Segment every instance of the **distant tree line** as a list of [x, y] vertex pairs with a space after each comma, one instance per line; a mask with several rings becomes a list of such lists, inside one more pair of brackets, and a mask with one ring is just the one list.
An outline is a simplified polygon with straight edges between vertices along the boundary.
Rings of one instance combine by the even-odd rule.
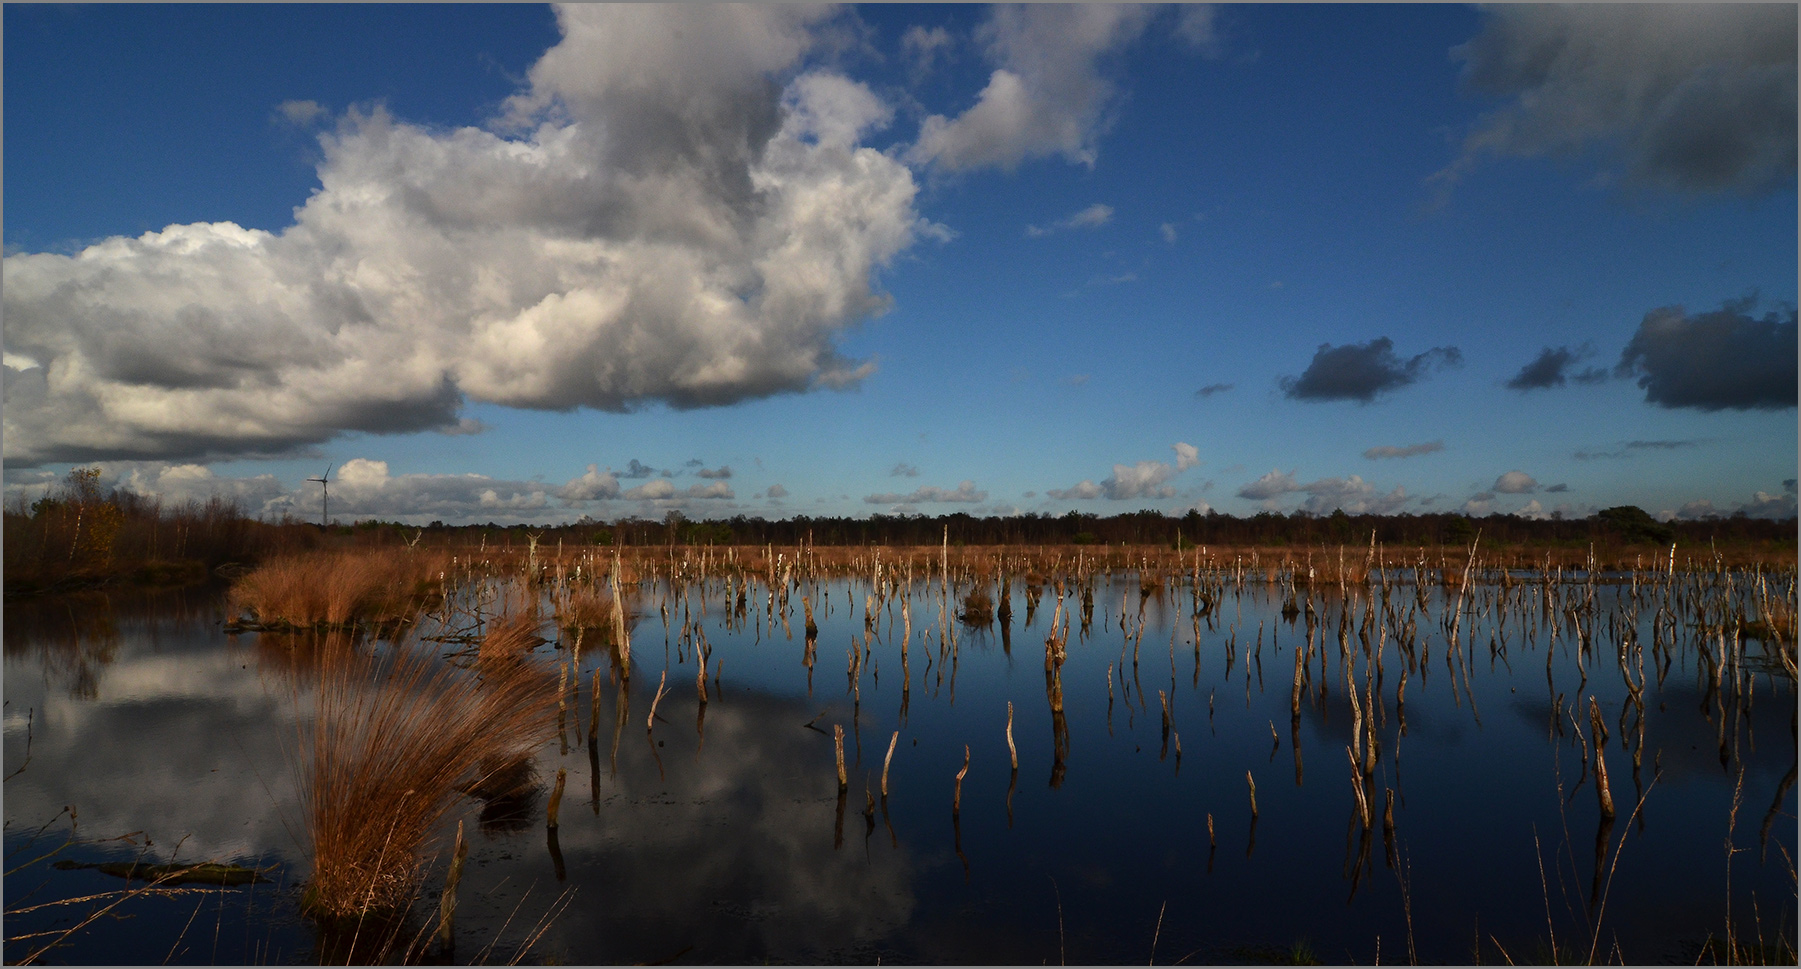
[[[1028, 545], [1089, 544], [1256, 546], [1366, 545], [1372, 540], [1388, 546], [1467, 545], [1479, 537], [1484, 546], [1547, 546], [1708, 544], [1796, 544], [1797, 519], [1757, 519], [1741, 515], [1661, 523], [1637, 506], [1607, 508], [1586, 518], [1528, 519], [1499, 513], [1478, 519], [1455, 513], [1412, 515], [1354, 515], [1339, 511], [1323, 516], [1262, 512], [1246, 517], [1192, 510], [1175, 517], [1151, 509], [1103, 517], [1092, 513], [977, 517], [961, 512], [938, 516], [875, 514], [865, 518], [798, 515], [776, 520], [748, 516], [696, 521], [672, 511], [662, 521], [632, 517], [606, 522], [586, 518], [563, 526], [487, 525], [448, 526], [438, 521], [422, 529], [429, 536], [462, 544], [480, 534], [488, 541], [510, 544], [538, 534], [540, 542], [639, 546], [652, 545], [935, 545], [946, 539], [954, 545]], [[412, 535], [414, 527], [367, 521], [361, 528], [385, 528]]]

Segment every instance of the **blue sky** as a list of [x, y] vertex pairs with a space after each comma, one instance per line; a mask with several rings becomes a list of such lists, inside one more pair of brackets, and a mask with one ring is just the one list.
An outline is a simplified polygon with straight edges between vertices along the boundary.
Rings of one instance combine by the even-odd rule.
[[177, 500], [222, 491], [262, 514], [317, 514], [319, 471], [334, 464], [334, 517], [548, 522], [682, 511], [692, 517], [1165, 510], [1584, 513], [1625, 502], [1667, 515], [1794, 514], [1796, 470], [1795, 8], [1492, 8], [1425, 6], [668, 8], [10, 6], [5, 8], [6, 489], [33, 495], [75, 463], [100, 463], [110, 481]]

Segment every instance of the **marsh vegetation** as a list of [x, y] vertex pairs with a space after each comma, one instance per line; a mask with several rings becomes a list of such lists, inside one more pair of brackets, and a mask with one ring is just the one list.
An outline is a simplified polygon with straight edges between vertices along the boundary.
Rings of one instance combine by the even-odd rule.
[[[116, 843], [76, 843], [55, 859], [87, 864], [215, 861], [267, 872], [266, 906], [218, 900], [216, 922], [252, 940], [243, 961], [357, 957], [400, 960], [1086, 962], [1399, 961], [1792, 962], [1795, 931], [1796, 578], [1793, 560], [1731, 562], [1705, 548], [1560, 551], [1362, 544], [1235, 548], [1198, 545], [953, 547], [946, 530], [935, 547], [605, 546], [547, 542], [327, 551], [271, 559], [215, 601], [235, 634], [188, 615], [173, 675], [213, 685], [180, 694], [193, 712], [217, 695], [262, 697], [233, 745], [213, 743], [189, 793], [292, 819], [235, 842], [212, 812], [157, 811], [142, 783], [181, 717], [111, 736], [110, 775], [76, 758], [99, 741], [70, 716], [137, 718], [150, 669], [169, 670], [154, 619], [117, 622], [78, 690], [58, 658], [98, 635], [91, 619], [8, 614], [8, 762], [26, 767], [8, 782], [8, 848], [47, 898], [81, 898], [76, 872], [30, 861], [16, 828], [52, 804], [81, 803], [83, 830], [154, 831], [125, 859]], [[131, 943], [99, 921], [58, 942], [65, 953], [130, 951], [158, 959], [184, 942]], [[52, 908], [15, 912], [9, 895], [8, 959], [24, 958]]]

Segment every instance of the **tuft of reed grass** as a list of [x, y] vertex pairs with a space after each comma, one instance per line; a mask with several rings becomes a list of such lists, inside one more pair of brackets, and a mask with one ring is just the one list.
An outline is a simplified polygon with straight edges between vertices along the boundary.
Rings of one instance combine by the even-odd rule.
[[459, 790], [492, 785], [552, 735], [556, 702], [555, 680], [528, 660], [483, 666], [480, 674], [441, 663], [413, 642], [400, 642], [385, 655], [345, 654], [334, 656], [320, 676], [308, 760], [300, 776], [307, 834], [313, 848], [313, 872], [301, 903], [308, 913], [327, 919], [358, 919], [401, 912], [413, 902], [424, 867], [423, 852]]
[[479, 660], [484, 670], [492, 671], [516, 664], [544, 641], [538, 634], [541, 622], [532, 611], [506, 611], [488, 622], [486, 631], [477, 647]]
[[979, 586], [971, 590], [962, 600], [962, 609], [958, 618], [964, 623], [971, 626], [986, 626], [992, 623], [994, 615], [994, 602], [985, 587]]
[[338, 552], [313, 552], [277, 558], [243, 575], [232, 588], [229, 599], [234, 613], [251, 612], [261, 626], [276, 628], [344, 627], [357, 623], [385, 623], [412, 617], [423, 603], [438, 594], [436, 559], [399, 550], [357, 550]]
[[[584, 584], [571, 589], [566, 599], [560, 603], [556, 617], [559, 627], [572, 631], [579, 630], [600, 634], [604, 638], [613, 635], [619, 605], [610, 594], [595, 586]], [[629, 623], [629, 609], [626, 618]]]

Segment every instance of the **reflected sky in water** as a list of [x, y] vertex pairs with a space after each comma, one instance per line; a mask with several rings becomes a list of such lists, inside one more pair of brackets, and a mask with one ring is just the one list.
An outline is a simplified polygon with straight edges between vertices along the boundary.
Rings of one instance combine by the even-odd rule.
[[[1723, 718], [1687, 631], [1667, 660], [1646, 651], [1642, 723], [1607, 637], [1581, 668], [1567, 622], [1554, 640], [1535, 599], [1516, 599], [1506, 619], [1467, 615], [1456, 654], [1438, 624], [1444, 590], [1430, 589], [1417, 666], [1372, 627], [1369, 659], [1356, 632], [1368, 600], [1351, 600], [1353, 677], [1381, 742], [1372, 788], [1377, 816], [1393, 791], [1394, 835], [1360, 826], [1347, 754], [1354, 717], [1337, 639], [1342, 600], [1319, 595], [1311, 655], [1306, 614], [1284, 619], [1274, 587], [1231, 589], [1198, 621], [1185, 587], [1142, 597], [1135, 575], [1099, 579], [1086, 632], [1074, 597], [1068, 657], [1055, 683], [1046, 676], [1044, 643], [1057, 603], [1049, 589], [1027, 623], [1026, 592], [1014, 582], [1010, 626], [955, 627], [955, 648], [940, 641], [939, 587], [915, 586], [905, 665], [901, 603], [892, 599], [865, 625], [867, 583], [836, 581], [795, 591], [788, 624], [760, 619], [756, 587], [743, 617], [727, 619], [719, 582], [684, 601], [647, 586], [625, 691], [602, 650], [585, 650], [562, 736], [538, 753], [529, 794], [512, 805], [468, 802], [451, 813], [468, 824], [472, 849], [458, 916], [459, 959], [519, 942], [555, 905], [566, 904], [533, 951], [566, 962], [1010, 962], [1258, 961], [1304, 941], [1324, 961], [1435, 961], [1489, 960], [1538, 958], [1552, 930], [1586, 948], [1603, 893], [1602, 943], [1640, 961], [1693, 961], [1703, 939], [1725, 928], [1727, 825], [1737, 785], [1733, 911], [1794, 912], [1795, 696], [1792, 680], [1756, 674]], [[318, 954], [293, 904], [308, 865], [296, 797], [295, 756], [313, 689], [305, 638], [221, 634], [217, 593], [7, 605], [6, 769], [22, 763], [29, 723], [32, 760], [5, 788], [9, 846], [74, 803], [86, 837], [145, 832], [157, 861], [179, 842], [182, 857], [282, 864], [283, 884], [217, 918], [242, 937], [220, 960], [305, 959]], [[1591, 694], [1610, 732], [1605, 755], [1619, 817], [1603, 829], [1586, 747]], [[94, 873], [31, 870], [46, 897], [98, 890]], [[63, 953], [75, 961], [134, 950], [103, 927]], [[706, 705], [697, 701], [693, 636], [684, 634], [684, 608], [711, 646]], [[543, 819], [557, 769], [568, 775], [554, 843]], [[844, 727], [848, 785], [841, 801], [834, 770], [832, 727]], [[1296, 649], [1308, 660], [1299, 717], [1290, 717]], [[813, 595], [819, 632], [809, 657], [799, 596]], [[669, 682], [651, 732], [644, 721], [664, 670]], [[884, 754], [898, 729], [887, 798], [879, 797]], [[78, 849], [82, 858], [134, 856], [119, 845]], [[967, 744], [970, 762], [956, 815], [951, 800]], [[1066, 739], [1059, 739], [1051, 700], [1060, 685]], [[1020, 769], [1008, 769], [1007, 703]], [[1406, 585], [1392, 593], [1402, 616], [1416, 600]], [[1608, 850], [1600, 886], [1595, 880], [1598, 835]], [[1651, 614], [1641, 610], [1639, 638], [1652, 643]], [[1609, 611], [1622, 587], [1599, 587]], [[170, 940], [134, 956], [161, 959]]]

